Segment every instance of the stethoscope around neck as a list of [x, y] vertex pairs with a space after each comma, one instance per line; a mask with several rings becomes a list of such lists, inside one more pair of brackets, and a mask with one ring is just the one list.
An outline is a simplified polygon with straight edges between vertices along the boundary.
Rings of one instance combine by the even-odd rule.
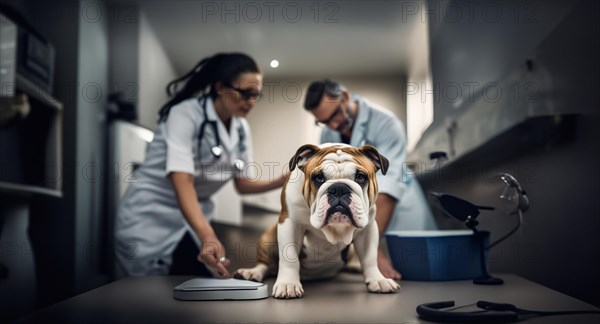
[[[203, 115], [204, 119], [201, 125], [198, 137], [199, 145], [202, 145], [202, 141], [205, 133], [205, 130], [207, 125], [211, 127], [214, 134], [215, 141], [214, 144], [210, 147], [210, 151], [213, 156], [214, 160], [220, 159], [223, 153], [223, 147], [221, 143], [221, 139], [218, 130], [218, 120], [210, 120], [208, 117], [206, 105], [207, 100], [207, 96], [205, 95], [198, 98], [203, 111]], [[245, 137], [245, 133], [244, 129], [241, 124], [238, 128], [238, 153], [242, 153], [246, 151], [246, 147], [244, 143]], [[242, 171], [245, 165], [244, 161], [238, 158], [234, 160], [233, 165], [234, 169], [238, 171]]]

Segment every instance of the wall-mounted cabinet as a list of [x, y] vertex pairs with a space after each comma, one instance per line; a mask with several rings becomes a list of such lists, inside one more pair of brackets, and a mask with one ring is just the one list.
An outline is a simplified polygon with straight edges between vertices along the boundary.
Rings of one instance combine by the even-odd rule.
[[[596, 103], [597, 91], [597, 58], [600, 53], [599, 42], [590, 41], [600, 37], [596, 25], [597, 6], [592, 2], [582, 1], [577, 3], [563, 2], [554, 2], [540, 14], [540, 24], [515, 24], [511, 19], [494, 24], [481, 22], [475, 29], [474, 24], [467, 21], [455, 24], [433, 22], [431, 42], [433, 81], [438, 85], [440, 100], [435, 102], [434, 122], [426, 131], [409, 157], [410, 162], [424, 163], [429, 160], [429, 153], [435, 151], [447, 151], [450, 162], [456, 162], [468, 155], [483, 150], [492, 144], [496, 145], [490, 153], [495, 154], [513, 151], [518, 146], [541, 143], [541, 141], [527, 141], [532, 138], [539, 139], [545, 136], [549, 140], [567, 128], [571, 116], [596, 114], [600, 112]], [[460, 96], [444, 91], [444, 89], [459, 89]], [[512, 4], [500, 3], [507, 12]], [[457, 56], [456, 62], [447, 58], [453, 53]], [[470, 87], [468, 91], [459, 86]], [[470, 40], [463, 43], [456, 40]]]

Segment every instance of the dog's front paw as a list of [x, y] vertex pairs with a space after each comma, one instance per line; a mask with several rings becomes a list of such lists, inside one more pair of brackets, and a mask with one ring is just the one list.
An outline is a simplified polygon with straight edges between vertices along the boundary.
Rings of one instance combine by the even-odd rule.
[[266, 274], [268, 269], [266, 265], [262, 264], [258, 264], [252, 268], [241, 268], [235, 271], [234, 277], [238, 279], [242, 279], [259, 282], [262, 282]]
[[277, 280], [273, 287], [272, 297], [277, 298], [283, 299], [298, 298], [302, 298], [304, 291], [302, 285], [299, 281], [295, 282], [281, 282]]
[[375, 293], [396, 293], [400, 291], [401, 287], [395, 280], [387, 278], [380, 278], [382, 279], [367, 280], [366, 282], [368, 291]]

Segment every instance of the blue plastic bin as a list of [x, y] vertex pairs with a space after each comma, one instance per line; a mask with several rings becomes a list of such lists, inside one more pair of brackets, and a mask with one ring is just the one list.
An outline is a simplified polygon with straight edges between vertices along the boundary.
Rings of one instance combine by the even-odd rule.
[[[489, 232], [481, 231], [479, 236], [474, 235], [471, 230], [447, 230], [443, 231], [401, 231], [389, 232], [385, 235], [390, 256], [393, 265], [402, 275], [403, 280], [431, 281], [460, 280], [472, 279], [482, 276], [482, 259], [481, 247], [489, 245]], [[487, 253], [483, 253], [483, 258], [487, 258]]]

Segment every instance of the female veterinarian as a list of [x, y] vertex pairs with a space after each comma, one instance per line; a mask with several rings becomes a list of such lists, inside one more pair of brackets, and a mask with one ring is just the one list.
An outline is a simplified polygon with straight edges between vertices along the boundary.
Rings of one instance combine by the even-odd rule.
[[[169, 274], [173, 260], [173, 252], [186, 233], [190, 233], [196, 245], [201, 247], [197, 259], [205, 264], [213, 274], [229, 277], [224, 248], [210, 224], [215, 209], [210, 196], [232, 178], [239, 193], [258, 193], [281, 187], [285, 181], [284, 176], [268, 181], [256, 181], [246, 167], [252, 160], [252, 146], [249, 126], [245, 118], [261, 95], [262, 83], [261, 71], [253, 59], [244, 54], [233, 53], [229, 54], [218, 54], [200, 61], [194, 69], [182, 77], [171, 82], [167, 87], [167, 92], [172, 98], [160, 109], [160, 120], [153, 140], [148, 147], [145, 161], [136, 173], [137, 182], [130, 185], [121, 203], [115, 223], [116, 250], [118, 274], [132, 276]], [[177, 92], [177, 85], [185, 81], [183, 88]]]

